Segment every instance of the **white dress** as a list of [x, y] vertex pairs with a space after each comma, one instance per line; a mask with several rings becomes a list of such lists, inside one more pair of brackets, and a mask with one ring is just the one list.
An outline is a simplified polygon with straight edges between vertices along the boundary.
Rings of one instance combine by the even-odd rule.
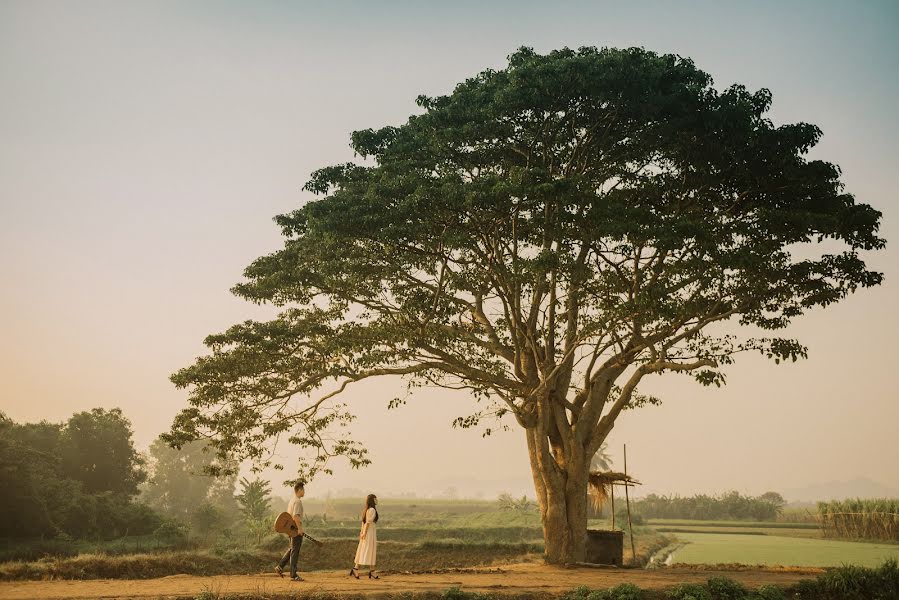
[[[368, 525], [368, 529], [364, 539], [360, 540], [355, 557], [355, 564], [360, 565], [372, 566], [376, 565], [376, 550], [377, 538], [375, 518], [376, 512], [374, 508], [367, 508], [365, 520]], [[361, 527], [365, 528], [365, 522]]]

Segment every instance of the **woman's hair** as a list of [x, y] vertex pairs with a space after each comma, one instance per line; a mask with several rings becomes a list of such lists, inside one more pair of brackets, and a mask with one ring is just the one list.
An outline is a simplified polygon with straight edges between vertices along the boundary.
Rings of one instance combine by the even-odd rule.
[[374, 522], [377, 523], [379, 518], [378, 512], [376, 508], [377, 502], [377, 497], [373, 494], [369, 494], [366, 499], [365, 506], [362, 512], [362, 522], [365, 523], [366, 521], [366, 514], [369, 508], [375, 509], [375, 513]]

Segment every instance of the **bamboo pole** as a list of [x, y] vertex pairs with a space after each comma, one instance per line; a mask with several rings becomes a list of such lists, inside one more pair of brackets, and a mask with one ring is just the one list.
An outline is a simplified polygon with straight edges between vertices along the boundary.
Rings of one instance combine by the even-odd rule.
[[611, 482], [610, 486], [611, 494], [610, 496], [611, 500], [611, 527], [613, 531], [615, 528], [615, 498], [614, 494], [615, 484]]
[[[629, 499], [628, 486], [625, 486], [625, 490], [627, 509], [628, 525], [632, 550], [632, 558], [634, 563], [636, 564], [636, 557], [634, 540]], [[627, 476], [627, 463], [626, 444], [624, 444], [624, 472], [626, 478]]]

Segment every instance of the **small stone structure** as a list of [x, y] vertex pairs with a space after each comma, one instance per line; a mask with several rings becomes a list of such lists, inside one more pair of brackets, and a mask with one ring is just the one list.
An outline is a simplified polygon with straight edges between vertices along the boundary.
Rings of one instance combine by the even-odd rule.
[[587, 529], [585, 560], [589, 563], [603, 565], [623, 566], [623, 556], [624, 532], [620, 530], [595, 530]]

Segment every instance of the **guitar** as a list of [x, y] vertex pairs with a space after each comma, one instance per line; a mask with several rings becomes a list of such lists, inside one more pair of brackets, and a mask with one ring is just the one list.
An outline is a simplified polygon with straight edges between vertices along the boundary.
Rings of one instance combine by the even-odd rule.
[[[277, 517], [274, 524], [274, 530], [278, 533], [284, 533], [291, 539], [299, 535], [299, 532], [295, 521], [290, 513], [286, 512], [282, 512]], [[313, 543], [320, 547], [324, 545], [324, 543], [303, 532], [303, 537]]]

